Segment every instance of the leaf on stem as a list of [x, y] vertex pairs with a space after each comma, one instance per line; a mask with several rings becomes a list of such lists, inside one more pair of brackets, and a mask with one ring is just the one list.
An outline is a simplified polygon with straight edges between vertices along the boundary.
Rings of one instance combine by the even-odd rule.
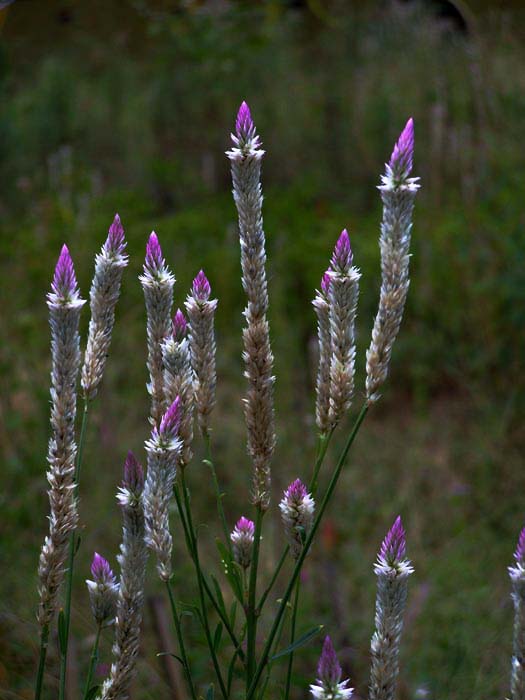
[[293, 643], [281, 651], [274, 655], [270, 659], [270, 663], [278, 659], [286, 656], [308, 643], [312, 639], [323, 629], [324, 625], [318, 625], [311, 629]]

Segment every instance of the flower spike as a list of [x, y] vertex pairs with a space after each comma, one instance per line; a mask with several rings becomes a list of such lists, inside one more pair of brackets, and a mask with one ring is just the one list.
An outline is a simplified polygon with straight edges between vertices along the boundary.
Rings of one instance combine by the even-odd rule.
[[68, 301], [78, 293], [78, 287], [72, 259], [66, 243], [62, 247], [55, 269], [54, 276], [52, 283], [52, 291], [58, 297]]
[[389, 166], [394, 174], [395, 178], [400, 180], [409, 177], [413, 166], [414, 140], [414, 123], [412, 118], [409, 118], [398, 140], [395, 145], [389, 162]]

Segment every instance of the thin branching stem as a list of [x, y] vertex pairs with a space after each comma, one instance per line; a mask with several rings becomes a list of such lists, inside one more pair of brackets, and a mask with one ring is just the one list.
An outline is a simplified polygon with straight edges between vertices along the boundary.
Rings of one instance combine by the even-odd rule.
[[231, 554], [231, 542], [223, 505], [223, 499], [224, 495], [221, 491], [214, 463], [212, 458], [211, 439], [209, 432], [207, 432], [204, 437], [206, 448], [206, 458], [203, 462], [208, 465], [211, 471], [213, 481], [216, 494], [217, 505], [217, 509], [222, 528], [226, 546], [227, 546]]
[[303, 564], [320, 523], [337, 483], [348, 454], [368, 410], [368, 403], [365, 402], [358, 416], [333, 473], [325, 494], [323, 498], [311, 529], [307, 537], [302, 551], [298, 558], [270, 630], [258, 665], [255, 672], [251, 685], [246, 694], [246, 700], [251, 700], [254, 694], [269, 657], [270, 650], [280, 622], [292, 593]]
[[[299, 602], [300, 586], [300, 578], [298, 576], [295, 587], [295, 594], [291, 618], [290, 637], [290, 645], [293, 645], [295, 638], [297, 614]], [[294, 656], [293, 650], [289, 656], [286, 681], [285, 693], [284, 700], [289, 700], [289, 695], [290, 693]]]
[[[60, 667], [59, 696], [59, 700], [65, 700], [68, 649], [71, 611], [74, 560], [76, 552], [77, 542], [76, 533], [72, 532], [70, 538], [67, 569], [66, 574], [66, 592], [64, 612], [64, 626], [63, 649], [61, 650]], [[88, 419], [88, 414], [89, 400], [85, 398], [78, 446], [77, 459], [75, 469], [75, 491], [78, 495], [78, 488], [80, 476], [83, 452]]]
[[83, 697], [84, 700], [88, 697], [88, 695], [91, 685], [95, 668], [98, 661], [99, 651], [99, 645], [102, 627], [102, 624], [98, 624], [94, 643], [92, 649], [86, 682]]
[[39, 661], [35, 687], [35, 700], [40, 700], [42, 691], [45, 666], [49, 637], [49, 624], [45, 624], [42, 628], [41, 633], [40, 646]]
[[193, 700], [197, 700], [197, 697], [188, 658], [186, 651], [179, 614], [171, 586], [169, 581], [165, 581], [170, 603], [173, 621], [175, 626], [183, 667], [192, 698]]

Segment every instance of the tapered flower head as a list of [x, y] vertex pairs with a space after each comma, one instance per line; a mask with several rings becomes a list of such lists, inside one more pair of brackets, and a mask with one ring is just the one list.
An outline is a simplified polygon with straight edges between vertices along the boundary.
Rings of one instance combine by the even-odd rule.
[[254, 124], [251, 115], [250, 109], [247, 103], [243, 101], [240, 106], [237, 116], [235, 125], [237, 138], [246, 140], [249, 135], [253, 133], [254, 129]]
[[353, 257], [348, 233], [346, 229], [343, 229], [337, 242], [331, 259], [331, 265], [334, 271], [339, 273], [346, 274], [352, 265]]
[[342, 670], [337, 658], [330, 636], [326, 636], [319, 661], [317, 671], [317, 681], [318, 685], [310, 685], [310, 691], [313, 697], [317, 700], [346, 700], [352, 697], [353, 689], [348, 687], [349, 680], [341, 681]]
[[144, 486], [144, 475], [143, 468], [134, 455], [134, 453], [130, 450], [127, 455], [124, 466], [124, 472], [123, 485], [130, 490], [136, 493], [140, 493]]
[[180, 343], [185, 338], [187, 334], [188, 326], [187, 321], [183, 313], [179, 307], [173, 319], [173, 336], [176, 341]]
[[86, 580], [90, 597], [91, 606], [93, 614], [97, 623], [101, 624], [106, 621], [113, 619], [115, 615], [118, 591], [118, 585], [115, 577], [107, 560], [95, 551], [91, 567], [91, 573], [94, 580]]
[[397, 180], [404, 179], [410, 175], [413, 165], [414, 141], [414, 126], [413, 119], [409, 118], [398, 140], [395, 145], [389, 162], [389, 166]]
[[516, 549], [514, 555], [516, 562], [525, 568], [525, 528], [523, 528], [520, 533]]
[[404, 528], [400, 516], [398, 516], [391, 527], [382, 543], [375, 566], [375, 570], [376, 574], [395, 572], [402, 575], [407, 575], [413, 573], [413, 569], [409, 561], [406, 557], [406, 537]]
[[55, 269], [52, 285], [52, 292], [59, 298], [67, 301], [78, 295], [78, 287], [72, 259], [68, 247], [64, 244], [61, 250]]
[[230, 536], [233, 548], [234, 560], [245, 569], [249, 567], [252, 559], [252, 554], [254, 541], [255, 527], [254, 522], [242, 516], [237, 522]]
[[264, 155], [264, 151], [260, 150], [261, 142], [260, 137], [257, 135], [255, 125], [252, 118], [250, 108], [244, 100], [240, 105], [235, 122], [235, 133], [231, 135], [234, 146], [227, 154], [231, 160], [242, 160], [248, 156], [258, 160]]
[[209, 299], [211, 292], [211, 286], [203, 270], [200, 270], [198, 274], [193, 281], [192, 288], [192, 294], [195, 300], [202, 302], [206, 301]]
[[298, 558], [304, 545], [304, 540], [312, 526], [315, 504], [313, 499], [300, 479], [295, 479], [285, 491], [279, 506], [286, 536], [294, 558]]
[[146, 248], [146, 254], [144, 266], [145, 272], [149, 272], [153, 274], [160, 272], [165, 267], [165, 263], [159, 240], [154, 230], [149, 237]]
[[181, 418], [181, 411], [180, 398], [177, 396], [171, 405], [163, 415], [161, 421], [159, 431], [161, 437], [167, 439], [172, 439], [177, 436]]
[[[525, 586], [525, 528], [523, 528], [520, 533], [516, 549], [514, 555], [515, 562], [513, 566], [507, 567], [511, 578], [516, 585]], [[525, 595], [525, 588], [522, 593]]]
[[105, 250], [109, 253], [118, 254], [122, 254], [126, 246], [124, 231], [119, 214], [117, 212], [109, 229], [108, 236], [104, 246]]

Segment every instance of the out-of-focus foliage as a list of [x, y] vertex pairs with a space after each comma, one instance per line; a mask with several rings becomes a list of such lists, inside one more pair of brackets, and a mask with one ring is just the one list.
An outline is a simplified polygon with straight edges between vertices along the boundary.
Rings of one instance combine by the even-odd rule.
[[[176, 295], [180, 306], [194, 274], [203, 266], [220, 301], [218, 324], [220, 392], [214, 438], [231, 524], [240, 514], [235, 504], [247, 501], [249, 471], [243, 445], [240, 342], [242, 304], [237, 237], [225, 151], [239, 101], [247, 99], [268, 152], [264, 166], [273, 346], [276, 356], [279, 446], [275, 462], [275, 495], [294, 476], [308, 476], [313, 453], [312, 398], [314, 316], [309, 304], [341, 228], [347, 225], [363, 278], [359, 317], [360, 373], [380, 287], [377, 238], [381, 204], [375, 187], [383, 164], [408, 116], [416, 122], [416, 169], [424, 185], [417, 200], [409, 303], [384, 401], [365, 428], [320, 545], [311, 557], [332, 597], [313, 579], [306, 583], [304, 622], [346, 623], [338, 641], [361, 694], [365, 695], [374, 583], [371, 567], [376, 546], [396, 512], [402, 509], [417, 574], [405, 648], [403, 698], [467, 698], [505, 694], [511, 631], [505, 570], [523, 516], [525, 480], [519, 465], [525, 440], [522, 424], [525, 344], [525, 274], [523, 118], [525, 111], [525, 51], [503, 15], [461, 34], [414, 4], [338, 2], [301, 11], [276, 2], [189, 5], [179, 11], [144, 2], [104, 3], [107, 12], [88, 16], [72, 5], [69, 21], [57, 26], [32, 3], [13, 4], [4, 28], [0, 59], [0, 303], [0, 427], [4, 480], [0, 496], [3, 561], [17, 559], [1, 581], [0, 685], [29, 698], [35, 639], [34, 614], [37, 552], [45, 529], [44, 460], [48, 428], [48, 333], [44, 298], [61, 242], [68, 241], [86, 297], [94, 255], [116, 210], [125, 224], [132, 264], [126, 272], [109, 366], [88, 441], [81, 517], [86, 529], [77, 569], [79, 597], [75, 623], [81, 662], [85, 660], [90, 623], [81, 585], [93, 547], [101, 545], [108, 556], [118, 545], [118, 516], [112, 496], [126, 449], [139, 450], [147, 429], [144, 354], [144, 314], [138, 275], [148, 232], [155, 227], [178, 280]], [[148, 664], [141, 667], [141, 679], [168, 697], [154, 654], [156, 639], [148, 639]], [[298, 666], [296, 697], [300, 697], [315, 668], [316, 648]], [[197, 493], [204, 521], [213, 509], [210, 492]], [[208, 671], [203, 648], [195, 646], [196, 666]], [[203, 534], [204, 546], [213, 561], [213, 532]], [[197, 462], [191, 477], [204, 484], [204, 468]], [[269, 533], [265, 557], [276, 556]], [[23, 25], [32, 4], [35, 22]]]

